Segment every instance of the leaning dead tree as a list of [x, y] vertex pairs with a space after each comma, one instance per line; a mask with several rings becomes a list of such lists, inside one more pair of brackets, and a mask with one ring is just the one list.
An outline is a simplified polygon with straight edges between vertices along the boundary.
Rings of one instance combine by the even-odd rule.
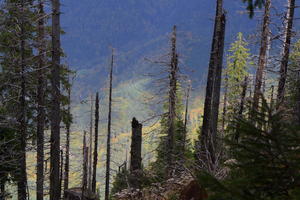
[[261, 36], [261, 43], [258, 61], [258, 67], [256, 73], [253, 102], [253, 111], [257, 110], [259, 103], [260, 96], [262, 92], [261, 91], [262, 88], [264, 71], [266, 67], [267, 63], [267, 57], [268, 47], [270, 43], [270, 31], [269, 27], [270, 23], [270, 18], [271, 0], [266, 0], [265, 5], [265, 9], [263, 19], [262, 29]]
[[106, 165], [106, 172], [105, 191], [105, 200], [108, 200], [109, 198], [109, 194], [110, 176], [110, 164], [111, 152], [110, 154], [111, 148], [111, 123], [112, 105], [112, 86], [113, 76], [114, 58], [114, 51], [112, 48], [111, 64], [110, 68], [109, 83], [109, 106], [108, 117], [108, 121], [107, 142], [107, 146]]
[[290, 49], [292, 34], [293, 23], [294, 17], [295, 4], [295, 0], [288, 0], [288, 5], [285, 23], [283, 51], [282, 52], [282, 57], [280, 65], [280, 77], [278, 85], [277, 99], [277, 103], [278, 105], [283, 102], [284, 98], [285, 88], [287, 76], [288, 66], [289, 57], [290, 53]]
[[199, 142], [197, 146], [197, 153], [199, 160], [204, 161], [198, 164], [203, 167], [203, 163], [211, 163], [211, 168], [214, 164], [216, 159], [215, 151], [217, 134], [218, 118], [220, 95], [221, 82], [222, 68], [224, 45], [225, 31], [226, 18], [225, 13], [223, 9], [223, 0], [217, 0], [216, 12], [214, 30], [212, 43], [212, 47], [210, 57], [206, 90], [205, 102], [204, 107], [204, 115], [202, 128], [201, 135], [199, 135]]
[[136, 188], [141, 188], [140, 178], [142, 175], [142, 128], [142, 124], [137, 121], [136, 118], [133, 118], [132, 121], [132, 131], [131, 142], [130, 161], [130, 172], [131, 176], [130, 181], [131, 187]]

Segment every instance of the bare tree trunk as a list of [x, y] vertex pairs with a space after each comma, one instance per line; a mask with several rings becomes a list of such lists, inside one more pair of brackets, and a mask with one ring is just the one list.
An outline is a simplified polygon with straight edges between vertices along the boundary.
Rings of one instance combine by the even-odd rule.
[[200, 157], [206, 157], [209, 155], [200, 155], [208, 149], [212, 162], [214, 162], [214, 144], [212, 144], [215, 140], [216, 134], [212, 131], [216, 131], [217, 121], [215, 122], [212, 120], [216, 120], [218, 112], [218, 104], [217, 108], [213, 108], [218, 101], [220, 94], [217, 94], [219, 86], [220, 80], [221, 82], [219, 75], [222, 69], [222, 63], [221, 63], [223, 51], [222, 46], [225, 28], [225, 16], [223, 12], [223, 0], [217, 0], [216, 12], [214, 30], [212, 43], [212, 47], [210, 57], [206, 90], [205, 102], [204, 107], [204, 112], [202, 130], [201, 134], [199, 137], [200, 144], [197, 145], [197, 155], [202, 159], [204, 159]]
[[44, 31], [45, 22], [44, 17], [45, 17], [43, 1], [39, 0], [39, 10], [38, 33], [38, 49], [39, 53], [38, 60], [38, 77], [37, 100], [38, 104], [37, 117], [37, 162], [36, 197], [37, 200], [43, 200], [44, 192], [44, 172], [43, 174], [44, 168], [44, 137], [45, 115], [45, 72], [44, 68], [46, 63], [45, 62], [46, 45], [45, 42], [45, 29]]
[[169, 98], [168, 119], [168, 123], [167, 150], [168, 148], [167, 157], [167, 176], [171, 176], [172, 171], [174, 163], [174, 141], [175, 129], [176, 107], [176, 99], [177, 87], [178, 59], [178, 55], [176, 51], [176, 44], [177, 40], [176, 35], [176, 26], [173, 27], [173, 32], [171, 40], [172, 45], [171, 50], [171, 63], [170, 67], [169, 84]]
[[225, 78], [225, 82], [224, 95], [223, 106], [222, 121], [222, 131], [224, 134], [225, 129], [225, 125], [227, 118], [227, 103], [228, 87], [228, 76], [226, 72]]
[[[241, 118], [243, 117], [244, 108], [245, 104], [245, 100], [247, 92], [248, 84], [248, 77], [247, 75], [244, 79], [244, 81], [242, 87], [241, 99], [240, 106], [238, 114], [238, 117]], [[237, 127], [237, 129], [236, 136], [235, 136], [237, 141], [238, 141], [240, 133], [239, 135], [239, 127]]]
[[58, 200], [60, 197], [60, 190], [58, 189], [60, 184], [60, 178], [59, 174], [60, 164], [60, 123], [61, 119], [60, 114], [60, 0], [52, 0], [52, 67], [51, 72], [52, 76], [51, 80], [52, 88], [52, 92], [51, 90], [52, 95], [51, 121], [51, 135], [50, 142], [51, 146], [50, 153], [50, 200]]
[[19, 137], [20, 141], [20, 146], [19, 167], [19, 171], [20, 173], [18, 179], [18, 199], [21, 200], [26, 200], [27, 198], [27, 182], [26, 161], [26, 140], [27, 136], [26, 111], [26, 102], [25, 98], [26, 94], [26, 88], [25, 69], [26, 65], [25, 60], [25, 41], [24, 37], [25, 35], [24, 18], [23, 14], [25, 5], [24, 4], [24, 0], [22, 0], [21, 3], [22, 15], [20, 21], [21, 19], [20, 29], [21, 27], [20, 43], [21, 61], [20, 59], [21, 71], [21, 86], [20, 84], [21, 91], [20, 100], [19, 98], [20, 106], [20, 112], [18, 117], [19, 129], [20, 133]]
[[110, 175], [110, 159], [111, 155], [110, 151], [111, 149], [111, 121], [112, 103], [112, 87], [113, 75], [114, 57], [114, 51], [112, 48], [112, 54], [110, 71], [109, 92], [109, 106], [108, 119], [108, 123], [107, 142], [107, 148], [106, 167], [106, 173], [105, 192], [105, 200], [108, 200], [109, 198], [109, 193]]
[[261, 44], [258, 62], [258, 67], [256, 73], [255, 86], [254, 90], [253, 105], [253, 110], [256, 111], [259, 105], [259, 100], [260, 98], [264, 72], [267, 62], [267, 54], [268, 48], [270, 41], [270, 32], [269, 28], [270, 20], [270, 16], [271, 0], [266, 0], [265, 4], [265, 8], [263, 21], [262, 30], [261, 40]]
[[131, 173], [130, 183], [131, 187], [136, 188], [141, 188], [140, 177], [141, 179], [142, 163], [142, 154], [141, 156], [142, 150], [142, 124], [140, 124], [134, 117], [132, 120], [132, 134], [131, 138], [130, 165], [130, 175]]
[[[213, 89], [212, 116], [212, 137], [213, 145], [215, 145], [216, 144], [218, 123], [219, 110], [220, 100], [221, 87], [222, 75], [223, 64], [224, 44], [225, 38], [226, 18], [225, 13], [223, 13], [220, 20], [221, 26], [220, 32], [218, 34], [218, 52], [217, 56], [219, 60], [218, 61], [216, 68], [216, 73], [214, 85]], [[214, 155], [214, 154], [215, 153], [211, 154]]]
[[[63, 174], [64, 170], [63, 172], [64, 167], [63, 152], [63, 150], [60, 150], [60, 185], [59, 190], [63, 191], [62, 184], [63, 178]], [[61, 192], [60, 193], [61, 195]]]
[[284, 99], [285, 87], [287, 75], [288, 65], [290, 50], [291, 41], [293, 24], [294, 17], [295, 1], [296, 0], [288, 0], [288, 8], [286, 18], [287, 16], [286, 23], [284, 40], [283, 49], [283, 53], [281, 61], [280, 70], [280, 77], [278, 86], [277, 99], [277, 106], [281, 103], [282, 103]]
[[184, 154], [186, 147], [187, 133], [187, 129], [188, 115], [189, 99], [191, 87], [191, 83], [189, 83], [189, 84], [186, 95], [186, 99], [185, 112], [184, 127], [183, 144], [182, 143], [183, 147], [183, 156], [184, 158]]
[[84, 200], [85, 198], [86, 191], [87, 185], [87, 171], [88, 155], [88, 148], [86, 142], [86, 131], [84, 131], [83, 144], [83, 168], [82, 185], [82, 194], [81, 199]]
[[90, 121], [89, 142], [89, 156], [88, 173], [88, 187], [90, 191], [92, 188], [92, 146], [93, 140], [92, 136], [93, 128], [93, 113], [94, 115], [93, 110], [93, 96], [91, 93], [91, 106]]
[[[64, 175], [64, 191], [68, 189], [69, 185], [69, 163], [70, 145], [70, 133], [71, 119], [68, 119], [66, 125], [66, 147], [65, 158]], [[70, 118], [71, 112], [71, 85], [69, 89], [68, 87], [68, 101], [69, 101], [67, 109], [67, 114]], [[65, 193], [64, 194], [65, 196]]]
[[94, 152], [93, 157], [94, 155], [93, 162], [93, 169], [92, 186], [92, 192], [95, 193], [96, 191], [96, 173], [97, 169], [98, 153], [98, 133], [99, 115], [99, 94], [97, 91], [96, 95], [95, 108], [95, 120], [94, 124], [95, 128], [94, 135], [95, 133], [94, 142]]

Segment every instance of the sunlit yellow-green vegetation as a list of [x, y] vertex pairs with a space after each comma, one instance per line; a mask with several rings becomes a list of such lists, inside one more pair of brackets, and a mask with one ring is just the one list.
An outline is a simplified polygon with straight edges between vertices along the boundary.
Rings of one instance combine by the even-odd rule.
[[[130, 155], [131, 133], [131, 121], [132, 117], [136, 117], [141, 123], [150, 118], [156, 111], [150, 109], [149, 104], [151, 93], [146, 90], [149, 79], [141, 79], [139, 80], [133, 80], [121, 83], [114, 89], [113, 94], [113, 116], [112, 136], [111, 140], [112, 144], [112, 168], [111, 175], [114, 177], [120, 165], [129, 160]], [[81, 185], [82, 169], [82, 151], [83, 131], [89, 131], [90, 104], [88, 96], [84, 102], [73, 106], [74, 123], [72, 127], [70, 157], [70, 183], [69, 187], [77, 187]], [[101, 193], [104, 191], [105, 171], [106, 142], [107, 124], [107, 112], [106, 107], [107, 101], [106, 94], [107, 90], [103, 90], [103, 95], [100, 91], [101, 96], [99, 132], [99, 141], [97, 175], [97, 183]], [[155, 161], [155, 152], [159, 139], [160, 126], [158, 118], [145, 122], [143, 128], [143, 154], [142, 156], [145, 169], [151, 162]], [[190, 101], [189, 111], [188, 136], [191, 142], [196, 139], [202, 112], [200, 104], [202, 103], [200, 96], [195, 95]], [[27, 152], [27, 168], [29, 185], [30, 199], [35, 200], [36, 174], [36, 153], [34, 148]], [[48, 179], [50, 165], [48, 160], [46, 170], [45, 193], [48, 193], [49, 186]], [[46, 132], [46, 154], [45, 159], [49, 159], [50, 155], [49, 150], [49, 132]], [[65, 151], [65, 130], [61, 129], [61, 148]], [[12, 187], [10, 191], [16, 191]], [[13, 199], [17, 196], [14, 195]]]

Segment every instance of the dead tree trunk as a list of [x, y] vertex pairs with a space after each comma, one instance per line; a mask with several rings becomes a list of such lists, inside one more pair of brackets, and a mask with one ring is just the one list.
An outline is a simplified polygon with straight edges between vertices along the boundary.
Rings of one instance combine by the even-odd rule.
[[59, 186], [60, 182], [59, 178], [60, 158], [60, 123], [61, 119], [60, 114], [60, 0], [52, 0], [52, 70], [51, 68], [52, 99], [51, 106], [52, 104], [51, 113], [51, 137], [50, 142], [51, 146], [50, 153], [50, 200], [58, 200], [60, 197], [60, 193]]
[[131, 173], [130, 183], [131, 187], [136, 188], [141, 188], [140, 178], [142, 174], [142, 157], [141, 153], [142, 149], [142, 124], [140, 124], [134, 117], [132, 120], [132, 134], [131, 138], [130, 165], [130, 175]]
[[87, 185], [87, 171], [88, 155], [88, 148], [86, 144], [86, 131], [84, 131], [83, 144], [83, 166], [82, 170], [83, 168], [82, 181], [82, 189], [81, 194], [82, 194], [81, 198], [82, 200], [85, 199], [84, 197], [86, 193]]
[[[216, 12], [214, 30], [212, 43], [212, 47], [210, 57], [206, 90], [205, 102], [204, 107], [204, 115], [201, 135], [199, 135], [200, 144], [197, 148], [197, 155], [200, 159], [211, 160], [211, 162], [214, 162], [214, 144], [213, 144], [216, 140], [216, 135], [218, 111], [217, 111], [219, 106], [215, 104], [219, 103], [219, 98], [220, 94], [218, 92], [220, 86], [219, 84], [221, 80], [219, 76], [221, 75], [223, 48], [225, 28], [225, 15], [223, 9], [223, 0], [217, 0]], [[207, 156], [206, 150], [208, 150], [210, 155]], [[216, 105], [217, 109], [212, 107]], [[206, 158], [208, 156], [211, 158]]]
[[89, 140], [89, 156], [88, 173], [88, 187], [91, 192], [92, 186], [92, 145], [93, 141], [92, 139], [93, 135], [92, 137], [93, 129], [93, 95], [91, 95], [91, 108], [90, 119], [90, 123]]
[[171, 48], [171, 63], [170, 67], [169, 84], [169, 99], [168, 118], [168, 122], [167, 149], [168, 149], [167, 156], [167, 176], [171, 176], [172, 171], [174, 163], [174, 141], [175, 129], [176, 107], [176, 99], [177, 87], [178, 59], [178, 55], [176, 51], [176, 44], [177, 40], [176, 35], [176, 26], [173, 27], [173, 32], [171, 40], [172, 47]]
[[93, 169], [92, 186], [92, 192], [95, 193], [96, 191], [96, 174], [97, 170], [98, 154], [98, 133], [99, 115], [99, 94], [97, 91], [96, 95], [95, 106], [95, 120], [94, 124], [95, 128], [94, 133], [95, 134], [94, 141], [94, 150], [93, 157]]
[[[225, 13], [223, 11], [223, 13], [220, 20], [221, 26], [220, 32], [218, 34], [218, 52], [217, 56], [219, 60], [218, 61], [216, 68], [216, 73], [213, 90], [212, 115], [212, 141], [214, 146], [216, 144], [218, 123], [219, 109], [220, 102], [221, 84], [222, 78], [223, 60], [224, 48], [226, 19]], [[215, 153], [211, 154], [214, 155], [214, 154]]]
[[106, 165], [106, 173], [105, 192], [105, 200], [108, 200], [109, 198], [109, 194], [110, 176], [110, 164], [111, 152], [110, 154], [111, 146], [111, 121], [112, 103], [112, 87], [113, 75], [114, 57], [114, 50], [112, 50], [111, 64], [110, 68], [109, 83], [109, 104], [108, 119], [108, 123], [107, 142], [107, 146]]
[[286, 26], [284, 32], [284, 38], [283, 51], [280, 68], [280, 77], [278, 86], [277, 99], [277, 103], [278, 105], [283, 102], [284, 98], [285, 88], [287, 74], [289, 57], [290, 51], [291, 40], [292, 34], [293, 22], [294, 18], [295, 0], [288, 0], [288, 6], [286, 18]]
[[22, 0], [21, 3], [21, 9], [22, 15], [20, 21], [20, 28], [21, 32], [20, 39], [20, 48], [21, 58], [20, 62], [21, 66], [21, 72], [20, 70], [21, 80], [20, 84], [21, 92], [19, 101], [20, 103], [20, 109], [18, 118], [19, 128], [20, 149], [19, 164], [19, 171], [18, 184], [17, 182], [18, 188], [18, 199], [21, 200], [26, 200], [27, 198], [27, 182], [26, 161], [26, 139], [27, 135], [26, 112], [26, 102], [25, 98], [26, 94], [26, 88], [25, 69], [26, 65], [25, 60], [25, 38], [24, 15], [23, 15], [25, 4], [24, 0]]
[[60, 150], [60, 185], [59, 190], [61, 190], [60, 193], [61, 195], [61, 191], [63, 191], [62, 185], [63, 187], [62, 180], [63, 182], [63, 177], [64, 173], [63, 175], [64, 170], [63, 172], [64, 167], [64, 163], [63, 150]]
[[263, 80], [263, 76], [267, 61], [267, 54], [268, 48], [270, 41], [270, 32], [269, 28], [270, 20], [270, 16], [271, 0], [266, 0], [265, 5], [265, 9], [264, 13], [262, 29], [261, 38], [261, 44], [259, 56], [258, 61], [258, 67], [256, 73], [253, 102], [253, 110], [255, 111], [258, 109], [260, 96], [261, 96], [261, 91]]
[[225, 130], [225, 125], [227, 118], [227, 97], [228, 93], [227, 95], [228, 91], [228, 76], [226, 72], [225, 78], [225, 82], [224, 95], [223, 106], [222, 121], [222, 130], [223, 134]]
[[[68, 119], [66, 123], [66, 150], [65, 155], [64, 178], [64, 191], [68, 189], [69, 185], [69, 163], [70, 145], [70, 134], [71, 118], [70, 120], [71, 114], [71, 85], [69, 89], [68, 87], [68, 106], [67, 111]], [[65, 191], [64, 194], [65, 196]]]
[[[244, 108], [245, 104], [245, 100], [247, 92], [248, 84], [248, 76], [246, 76], [242, 85], [242, 89], [241, 98], [240, 107], [238, 113], [238, 117], [241, 119], [243, 116]], [[236, 136], [235, 135], [237, 142], [239, 138], [240, 133], [239, 135], [239, 128], [241, 127], [237, 127]]]
[[187, 129], [188, 115], [189, 99], [191, 87], [191, 83], [190, 82], [186, 93], [186, 100], [185, 111], [184, 126], [183, 141], [182, 140], [183, 145], [182, 143], [182, 148], [183, 152], [182, 153], [184, 158], [184, 154], [186, 147], [187, 133]]
[[38, 69], [37, 76], [38, 76], [37, 99], [38, 106], [37, 115], [37, 159], [36, 194], [36, 200], [43, 200], [44, 192], [44, 172], [43, 174], [44, 168], [44, 137], [45, 115], [45, 69], [44, 71], [45, 63], [45, 52], [46, 54], [45, 46], [46, 48], [45, 39], [45, 29], [44, 31], [45, 22], [44, 17], [45, 17], [43, 1], [39, 0], [39, 10], [38, 33]]

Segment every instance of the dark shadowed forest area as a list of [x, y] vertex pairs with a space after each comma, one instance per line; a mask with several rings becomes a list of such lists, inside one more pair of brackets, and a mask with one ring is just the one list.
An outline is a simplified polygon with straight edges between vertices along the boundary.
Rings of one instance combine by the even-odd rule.
[[300, 200], [300, 0], [0, 0], [0, 200]]

